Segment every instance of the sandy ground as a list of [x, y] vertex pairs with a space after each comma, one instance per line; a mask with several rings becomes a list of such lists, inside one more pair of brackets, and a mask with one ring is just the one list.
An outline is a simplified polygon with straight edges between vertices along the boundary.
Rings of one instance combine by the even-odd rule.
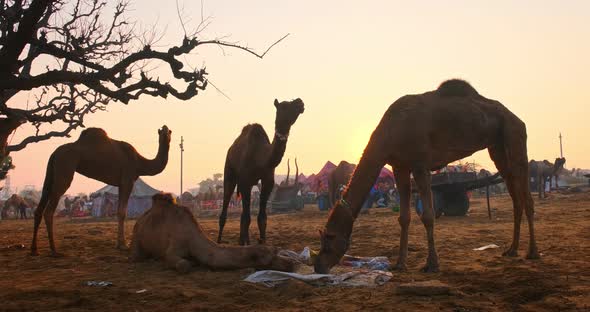
[[[0, 221], [0, 311], [80, 311], [85, 310], [112, 311], [166, 311], [209, 310], [232, 311], [242, 310], [333, 311], [378, 310], [449, 311], [590, 311], [590, 193], [565, 195], [553, 193], [550, 198], [537, 203], [536, 212], [538, 244], [543, 258], [539, 260], [523, 260], [528, 243], [528, 230], [524, 224], [519, 258], [501, 257], [502, 250], [509, 245], [512, 233], [512, 207], [508, 197], [493, 198], [494, 218], [489, 221], [483, 200], [474, 202], [467, 217], [441, 217], [436, 224], [436, 241], [441, 263], [441, 273], [431, 274], [420, 273], [419, 268], [424, 264], [426, 253], [425, 230], [414, 213], [410, 233], [409, 272], [395, 272], [392, 281], [379, 288], [319, 288], [293, 281], [272, 289], [240, 281], [252, 270], [213, 272], [200, 267], [186, 275], [179, 275], [156, 262], [137, 264], [127, 263], [127, 253], [115, 250], [116, 222], [102, 222], [72, 221], [61, 219], [56, 223], [58, 248], [67, 255], [59, 259], [49, 258], [44, 226], [40, 233], [40, 257], [31, 257], [28, 252], [32, 230], [32, 221]], [[362, 215], [355, 225], [350, 254], [362, 256], [387, 255], [393, 263], [398, 253], [399, 227], [396, 220], [397, 214], [383, 209], [373, 209], [369, 215]], [[322, 227], [327, 215], [311, 206], [299, 213], [270, 216], [269, 221], [269, 243], [298, 251], [306, 245], [316, 250], [319, 246], [317, 230]], [[397, 295], [396, 288], [401, 282], [439, 279], [455, 289], [452, 295], [428, 297]], [[237, 244], [239, 220], [235, 217], [229, 221], [225, 231], [227, 240]], [[211, 237], [217, 234], [217, 219], [209, 218], [199, 220]], [[85, 282], [91, 280], [111, 281], [115, 286], [101, 288], [85, 286]], [[471, 249], [494, 242], [503, 248], [476, 252]], [[6, 247], [15, 244], [25, 244], [25, 251]], [[134, 222], [129, 220], [127, 227], [129, 238]], [[258, 235], [254, 221], [251, 235]]]

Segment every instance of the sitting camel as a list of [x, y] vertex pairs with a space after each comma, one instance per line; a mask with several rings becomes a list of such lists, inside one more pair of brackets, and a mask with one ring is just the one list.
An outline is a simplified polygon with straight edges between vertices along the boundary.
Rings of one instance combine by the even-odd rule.
[[226, 158], [224, 173], [224, 190], [222, 210], [219, 219], [218, 243], [221, 243], [222, 233], [227, 217], [227, 211], [231, 197], [237, 184], [238, 193], [242, 198], [242, 211], [240, 223], [240, 230], [239, 245], [249, 245], [250, 205], [252, 187], [261, 181], [260, 204], [257, 220], [261, 243], [266, 242], [266, 224], [267, 220], [266, 207], [268, 199], [274, 187], [274, 175], [275, 169], [280, 163], [285, 152], [290, 129], [304, 110], [304, 102], [298, 98], [291, 101], [280, 102], [275, 99], [274, 104], [276, 109], [275, 128], [275, 135], [271, 143], [263, 127], [259, 124], [250, 124], [245, 126], [240, 134], [229, 148]]
[[545, 183], [548, 179], [551, 188], [553, 177], [555, 177], [555, 185], [557, 188], [558, 174], [563, 168], [566, 161], [564, 157], [556, 159], [554, 164], [546, 160], [540, 161], [531, 160], [529, 163], [529, 171], [530, 177], [534, 177], [535, 181], [539, 198], [546, 198], [547, 196], [545, 193]]
[[321, 250], [314, 263], [316, 273], [325, 273], [340, 260], [349, 247], [353, 224], [359, 213], [363, 203], [385, 164], [389, 164], [393, 167], [400, 197], [400, 214], [398, 220], [401, 226], [400, 247], [396, 268], [402, 270], [406, 268], [408, 245], [408, 229], [410, 222], [410, 211], [409, 207], [411, 190], [410, 177], [412, 173], [425, 207], [420, 218], [426, 230], [428, 246], [428, 255], [424, 271], [434, 272], [439, 270], [439, 259], [435, 249], [434, 226], [435, 219], [432, 201], [430, 172], [444, 167], [449, 163], [466, 157], [481, 149], [488, 148], [491, 157], [507, 185], [512, 198], [514, 211], [514, 228], [512, 244], [503, 255], [516, 257], [519, 244], [521, 218], [524, 209], [527, 217], [530, 235], [528, 258], [539, 258], [534, 233], [534, 205], [529, 189], [526, 138], [526, 126], [520, 119], [499, 102], [482, 96], [473, 87], [463, 80], [454, 79], [443, 82], [436, 90], [420, 94], [402, 96], [389, 107], [374, 131], [340, 201], [335, 204], [330, 213], [324, 230], [321, 234]]
[[286, 258], [280, 257], [276, 248], [261, 245], [251, 246], [221, 246], [208, 238], [188, 208], [176, 204], [171, 194], [167, 193], [159, 193], [152, 196], [152, 207], [139, 218], [134, 226], [130, 259], [134, 261], [141, 261], [150, 258], [163, 259], [168, 267], [176, 270], [181, 273], [185, 273], [189, 271], [192, 265], [191, 260], [195, 261], [212, 269], [238, 269], [245, 268], [268, 269], [283, 271], [294, 271], [295, 263]]
[[37, 255], [37, 234], [41, 219], [45, 219], [52, 256], [60, 256], [55, 247], [53, 235], [53, 216], [59, 200], [70, 186], [75, 172], [119, 188], [118, 214], [118, 231], [117, 248], [126, 249], [124, 226], [127, 213], [127, 203], [135, 182], [139, 176], [152, 176], [158, 174], [164, 170], [168, 161], [168, 155], [171, 137], [171, 132], [165, 124], [158, 132], [159, 138], [159, 148], [155, 159], [147, 159], [140, 155], [133, 146], [128, 143], [109, 138], [104, 130], [99, 128], [89, 128], [83, 131], [77, 141], [65, 144], [57, 148], [49, 158], [41, 199], [35, 213], [34, 231], [31, 247], [31, 255]]

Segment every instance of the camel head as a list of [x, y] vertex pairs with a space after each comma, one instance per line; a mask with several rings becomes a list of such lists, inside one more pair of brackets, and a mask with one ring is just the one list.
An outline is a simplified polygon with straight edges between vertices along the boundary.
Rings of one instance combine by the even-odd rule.
[[169, 193], [160, 192], [155, 194], [152, 197], [152, 207], [168, 207], [176, 205], [176, 199], [171, 195], [173, 194]]
[[343, 205], [342, 201], [338, 201], [332, 209], [328, 218], [328, 221], [324, 230], [320, 232], [321, 249], [314, 262], [314, 269], [317, 274], [327, 274], [332, 267], [337, 264], [347, 251], [350, 245], [350, 237], [352, 230], [352, 226], [354, 221], [350, 207], [347, 205]]
[[165, 125], [160, 129], [158, 129], [159, 141], [160, 144], [165, 144], [169, 146], [171, 139], [171, 135], [172, 131]]
[[304, 113], [304, 105], [303, 101], [299, 98], [291, 101], [286, 101], [280, 102], [275, 98], [274, 105], [276, 108], [275, 131], [284, 136], [288, 135], [289, 131], [291, 127], [296, 121], [300, 114]]
[[567, 160], [563, 157], [559, 158], [556, 158], [554, 167], [557, 171], [558, 170], [564, 167], [566, 161]]

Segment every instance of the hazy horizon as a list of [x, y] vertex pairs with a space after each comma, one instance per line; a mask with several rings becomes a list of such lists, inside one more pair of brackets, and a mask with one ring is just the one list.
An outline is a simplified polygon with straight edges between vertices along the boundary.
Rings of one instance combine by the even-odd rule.
[[[283, 161], [276, 170], [276, 174], [286, 174], [286, 159], [297, 157], [301, 174], [316, 173], [327, 160], [337, 163], [341, 160], [357, 163], [372, 131], [390, 104], [403, 95], [421, 93], [434, 89], [443, 81], [450, 78], [466, 79], [484, 96], [500, 101], [527, 124], [529, 159], [553, 161], [559, 154], [559, 132], [563, 135], [563, 148], [567, 168], [590, 168], [587, 119], [589, 106], [590, 66], [590, 2], [508, 1], [483, 2], [457, 1], [408, 3], [399, 1], [376, 1], [364, 5], [350, 1], [315, 1], [281, 2], [266, 0], [244, 2], [220, 1], [205, 1], [205, 16], [213, 16], [212, 23], [201, 36], [208, 38], [230, 36], [224, 40], [239, 42], [259, 51], [286, 34], [291, 33], [262, 60], [237, 50], [213, 48], [199, 50], [186, 59], [191, 66], [206, 66], [211, 80], [229, 99], [211, 86], [190, 101], [144, 97], [127, 105], [111, 103], [107, 112], [99, 112], [86, 118], [86, 127], [103, 127], [112, 138], [129, 142], [146, 158], [155, 157], [158, 142], [157, 129], [165, 124], [173, 131], [168, 166], [160, 175], [142, 178], [155, 188], [178, 193], [180, 186], [180, 137], [184, 136], [184, 189], [193, 188], [200, 181], [222, 171], [227, 150], [246, 123], [259, 122], [272, 137], [275, 117], [274, 99], [287, 100], [300, 97], [305, 103], [305, 111], [292, 128]], [[10, 153], [17, 168], [10, 172], [13, 188], [34, 185], [38, 188], [42, 185], [48, 157], [59, 145], [76, 140], [82, 128], [67, 138], [56, 138], [30, 145], [23, 151]], [[177, 17], [175, 1], [163, 6], [161, 0], [135, 1], [129, 16], [147, 27], [157, 22], [166, 33], [156, 50], [181, 42], [183, 31]], [[77, 174], [67, 193], [92, 192], [104, 184]], [[182, 1], [185, 17], [191, 17], [194, 23], [200, 21], [200, 1]], [[465, 159], [495, 170], [486, 150]], [[17, 143], [33, 131], [32, 126], [18, 128], [11, 143]], [[23, 106], [31, 96], [23, 92], [14, 99]], [[154, 70], [162, 71], [162, 77], [169, 77], [163, 66]]]

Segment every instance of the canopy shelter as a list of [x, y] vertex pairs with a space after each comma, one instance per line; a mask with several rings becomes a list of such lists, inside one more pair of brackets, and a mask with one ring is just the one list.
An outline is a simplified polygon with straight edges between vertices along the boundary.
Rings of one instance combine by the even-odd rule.
[[[127, 211], [127, 216], [131, 218], [139, 217], [142, 213], [151, 207], [151, 197], [160, 191], [152, 187], [140, 178], [138, 178], [135, 183], [128, 202]], [[110, 185], [107, 185], [91, 194], [92, 204], [92, 215], [96, 217], [108, 217], [116, 215], [116, 209], [118, 205], [118, 187]]]
[[328, 185], [328, 176], [337, 166], [333, 163], [331, 161], [327, 161], [320, 171], [316, 174], [312, 174], [306, 179], [305, 183], [313, 192], [317, 192], [326, 191], [327, 193]]

